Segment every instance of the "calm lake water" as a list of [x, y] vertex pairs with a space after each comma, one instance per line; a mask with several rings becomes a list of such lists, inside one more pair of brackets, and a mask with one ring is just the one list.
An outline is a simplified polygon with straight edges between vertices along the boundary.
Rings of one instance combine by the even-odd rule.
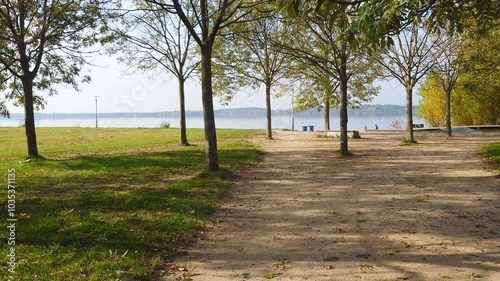
[[[98, 122], [99, 127], [114, 128], [135, 128], [139, 127], [150, 128], [159, 127], [161, 123], [166, 121], [170, 122], [171, 127], [178, 128], [179, 124], [178, 118], [172, 118], [165, 120], [165, 118], [100, 118]], [[392, 129], [391, 122], [397, 119], [402, 120], [404, 125], [405, 116], [393, 116], [389, 117], [349, 117], [348, 128], [352, 130], [359, 129], [364, 129], [365, 125], [370, 129], [375, 129], [375, 123], [381, 129]], [[252, 129], [266, 129], [266, 118], [233, 118], [217, 117], [216, 122], [217, 128]], [[58, 118], [52, 119], [46, 117], [36, 121], [36, 127], [95, 127], [95, 119], [91, 118], [74, 118], [62, 119]], [[323, 118], [316, 117], [312, 118], [295, 117], [295, 130], [301, 130], [301, 126], [314, 126], [314, 130], [324, 130], [324, 125]], [[291, 116], [279, 116], [272, 119], [272, 126], [276, 129], [291, 129]], [[8, 119], [0, 118], [0, 126], [9, 127], [13, 127], [20, 126], [24, 120], [16, 119]], [[186, 120], [188, 128], [203, 128], [203, 118], [193, 117]], [[330, 122], [331, 130], [339, 130], [339, 117], [332, 117]], [[414, 117], [414, 123], [425, 123], [422, 119]]]

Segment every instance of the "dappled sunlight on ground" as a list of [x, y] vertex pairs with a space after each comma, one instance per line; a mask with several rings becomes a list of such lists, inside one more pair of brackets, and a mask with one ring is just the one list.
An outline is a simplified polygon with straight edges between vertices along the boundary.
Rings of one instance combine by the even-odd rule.
[[338, 139], [315, 138], [310, 133], [280, 132], [275, 134], [275, 140], [255, 139], [267, 152], [264, 161], [255, 167], [241, 172], [241, 178], [234, 184], [233, 191], [214, 216], [214, 223], [196, 243], [186, 249], [188, 254], [174, 258], [171, 268], [173, 275], [164, 277], [164, 280], [180, 280], [183, 276], [199, 280], [250, 280], [261, 280], [265, 274], [274, 273], [278, 280], [500, 280], [500, 182], [480, 157], [480, 146], [499, 140], [499, 134], [488, 134], [447, 138], [442, 134], [420, 132], [416, 134], [418, 145], [400, 146], [405, 133], [365, 132], [360, 140], [350, 140], [350, 150], [356, 155], [340, 159], [335, 152], [339, 147]]

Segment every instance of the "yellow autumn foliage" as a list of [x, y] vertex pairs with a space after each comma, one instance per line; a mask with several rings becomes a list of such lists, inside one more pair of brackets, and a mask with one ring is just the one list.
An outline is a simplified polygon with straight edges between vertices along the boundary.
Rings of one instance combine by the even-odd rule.
[[[459, 77], [451, 95], [451, 119], [453, 126], [468, 125], [493, 125], [500, 124], [500, 25], [483, 34], [466, 33], [467, 37], [461, 57], [461, 65]], [[437, 78], [430, 74], [417, 93], [421, 96], [417, 111], [418, 116], [426, 121], [429, 126], [445, 126], [445, 105], [446, 95]]]
[[446, 95], [441, 86], [438, 79], [430, 75], [423, 85], [419, 89], [418, 93], [422, 98], [418, 104], [417, 115], [420, 118], [426, 120], [427, 124], [432, 127], [440, 127], [445, 126], [446, 106], [445, 99], [446, 101]]

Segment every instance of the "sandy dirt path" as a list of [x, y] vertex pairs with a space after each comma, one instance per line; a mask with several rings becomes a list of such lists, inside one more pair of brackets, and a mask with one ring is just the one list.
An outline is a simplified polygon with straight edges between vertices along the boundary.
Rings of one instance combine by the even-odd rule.
[[350, 140], [350, 150], [355, 153], [354, 157], [341, 159], [333, 152], [339, 148], [338, 139], [314, 138], [312, 133], [279, 132], [272, 141], [255, 139], [267, 152], [262, 163], [241, 173], [241, 177], [234, 184], [232, 193], [222, 204], [214, 216], [214, 223], [180, 256], [172, 261], [173, 274], [161, 280], [281, 280], [500, 280], [500, 183], [488, 165], [481, 160], [479, 149], [483, 144], [500, 140], [500, 134], [489, 133], [478, 136], [456, 136], [447, 139], [443, 134], [416, 132], [419, 145], [402, 147], [399, 143], [404, 137], [403, 133], [362, 132], [362, 139]]

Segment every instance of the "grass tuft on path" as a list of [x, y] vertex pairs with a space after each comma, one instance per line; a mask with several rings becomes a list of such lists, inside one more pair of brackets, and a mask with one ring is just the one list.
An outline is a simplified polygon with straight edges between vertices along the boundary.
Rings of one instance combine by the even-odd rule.
[[495, 165], [498, 174], [500, 174], [500, 142], [496, 142], [498, 143], [494, 143], [484, 146], [482, 149], [484, 156]]
[[[0, 169], [3, 175], [2, 186], [6, 187], [8, 170], [15, 169], [15, 215], [17, 219], [15, 232], [16, 272], [12, 277], [16, 280], [150, 280], [170, 255], [174, 254], [177, 247], [192, 240], [202, 229], [209, 215], [214, 211], [218, 200], [229, 192], [230, 180], [236, 177], [232, 170], [257, 163], [262, 155], [262, 150], [244, 140], [260, 131], [248, 130], [218, 130], [221, 171], [214, 173], [205, 173], [205, 147], [203, 130], [188, 130], [188, 137], [193, 146], [178, 146], [178, 129], [101, 129], [79, 128], [41, 128], [37, 129], [39, 149], [43, 156], [28, 163], [19, 163], [25, 156], [25, 145], [23, 128], [0, 128]], [[8, 245], [7, 210], [0, 213], [0, 252], [7, 253], [12, 245]], [[7, 273], [7, 255], [0, 255], [0, 271]], [[3, 205], [7, 206], [7, 187], [0, 191]]]

